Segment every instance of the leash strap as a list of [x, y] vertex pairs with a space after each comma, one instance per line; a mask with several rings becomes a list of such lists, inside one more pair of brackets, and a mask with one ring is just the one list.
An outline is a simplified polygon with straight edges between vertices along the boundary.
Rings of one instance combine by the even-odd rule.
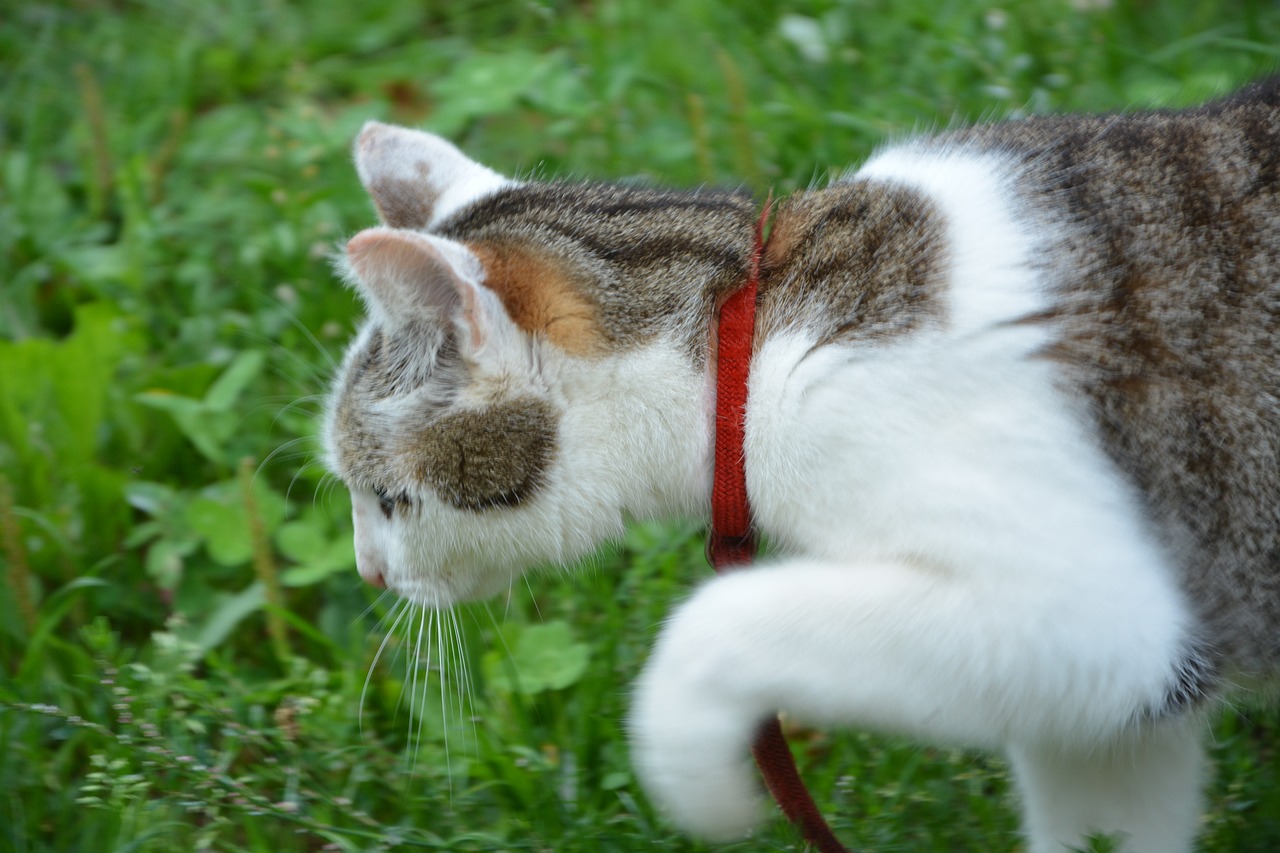
[[[722, 305], [718, 321], [714, 464], [710, 529], [708, 535], [708, 560], [718, 573], [750, 564], [756, 552], [746, 486], [744, 445], [745, 415], [760, 266], [764, 248], [764, 230], [772, 205], [772, 197], [766, 202], [756, 226], [755, 245], [747, 282]], [[753, 754], [766, 786], [786, 817], [801, 833], [805, 841], [822, 853], [850, 853], [837, 839], [819, 811], [803, 781], [776, 716], [762, 724], [752, 745]]]

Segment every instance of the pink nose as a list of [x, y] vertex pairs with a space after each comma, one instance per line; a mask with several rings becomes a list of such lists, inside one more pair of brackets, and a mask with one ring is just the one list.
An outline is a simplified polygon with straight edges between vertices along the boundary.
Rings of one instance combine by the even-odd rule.
[[379, 568], [372, 568], [366, 569], [363, 565], [359, 569], [359, 573], [364, 581], [374, 587], [380, 589], [386, 589], [386, 583], [382, 573]]
[[384, 576], [384, 564], [382, 560], [372, 557], [362, 558], [358, 553], [357, 564], [358, 573], [365, 582], [378, 589], [385, 589], [387, 585]]

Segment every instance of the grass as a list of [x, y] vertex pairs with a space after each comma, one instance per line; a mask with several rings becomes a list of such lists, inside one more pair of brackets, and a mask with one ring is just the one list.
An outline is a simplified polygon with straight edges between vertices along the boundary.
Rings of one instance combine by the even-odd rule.
[[[330, 273], [329, 255], [341, 239], [374, 220], [349, 164], [349, 141], [367, 117], [435, 128], [502, 172], [745, 186], [760, 194], [803, 188], [860, 159], [878, 142], [918, 129], [1018, 112], [1186, 103], [1227, 90], [1277, 63], [1280, 10], [1267, 2], [1021, 3], [837, 0], [733, 4], [719, 0], [479, 3], [85, 0], [5, 5], [0, 33], [0, 531], [0, 850], [558, 850], [707, 849], [677, 836], [650, 810], [629, 771], [622, 729], [627, 688], [668, 605], [706, 573], [694, 528], [643, 525], [578, 573], [538, 577], [503, 602], [459, 609], [442, 659], [426, 663], [401, 624], [374, 665], [384, 629], [401, 614], [355, 579], [346, 494], [325, 481], [315, 456], [317, 402], [356, 317], [356, 304]], [[809, 733], [798, 740], [803, 769], [847, 843], [869, 851], [1018, 850], [1005, 768], [995, 759], [864, 735]], [[1204, 850], [1261, 851], [1280, 848], [1276, 717], [1237, 712], [1218, 721]], [[775, 823], [736, 850], [797, 849], [792, 830]]]

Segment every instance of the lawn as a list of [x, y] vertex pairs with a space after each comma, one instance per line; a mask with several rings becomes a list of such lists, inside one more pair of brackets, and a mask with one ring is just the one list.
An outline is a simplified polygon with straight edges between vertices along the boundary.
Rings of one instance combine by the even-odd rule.
[[[291, 3], [280, 0], [69, 0], [0, 6], [0, 704], [0, 851], [645, 850], [710, 850], [680, 837], [649, 808], [628, 767], [623, 729], [628, 687], [668, 606], [707, 574], [697, 524], [641, 525], [581, 568], [543, 573], [505, 599], [436, 616], [407, 610], [360, 584], [354, 570], [347, 494], [322, 468], [316, 440], [322, 393], [358, 317], [358, 304], [330, 271], [335, 248], [375, 218], [350, 165], [350, 140], [369, 117], [434, 129], [505, 174], [747, 187], [762, 198], [821, 183], [883, 142], [913, 131], [1034, 112], [1186, 104], [1227, 91], [1280, 62], [1280, 7], [1268, 2], [1035, 0], [1019, 3], [729, 0]], [[862, 851], [1016, 851], [1020, 846], [1007, 775], [999, 759], [855, 733], [802, 732], [795, 742], [801, 766], [843, 840]], [[1279, 717], [1241, 709], [1218, 719], [1203, 849], [1225, 852], [1280, 850]], [[777, 822], [729, 851], [799, 849], [795, 833]]]

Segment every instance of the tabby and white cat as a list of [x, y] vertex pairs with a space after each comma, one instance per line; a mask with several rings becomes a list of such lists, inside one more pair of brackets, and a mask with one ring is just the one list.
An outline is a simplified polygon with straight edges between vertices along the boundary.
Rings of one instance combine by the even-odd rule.
[[[652, 798], [685, 828], [713, 839], [742, 835], [762, 813], [747, 746], [759, 722], [780, 708], [813, 725], [863, 727], [1006, 751], [1018, 780], [1031, 851], [1059, 853], [1094, 831], [1122, 833], [1130, 851], [1174, 853], [1193, 847], [1204, 771], [1204, 715], [1229, 695], [1266, 690], [1280, 668], [1280, 82], [1270, 81], [1193, 111], [1033, 119], [973, 128], [890, 146], [832, 187], [795, 194], [778, 210], [763, 260], [746, 423], [746, 474], [755, 523], [778, 553], [765, 565], [708, 581], [670, 619], [637, 686], [631, 723], [635, 764]], [[748, 273], [758, 207], [744, 194], [508, 180], [429, 134], [370, 122], [355, 145], [358, 171], [384, 222], [348, 242], [347, 271], [369, 310], [333, 388], [324, 433], [330, 464], [351, 489], [361, 576], [431, 608], [505, 590], [530, 564], [573, 560], [621, 531], [628, 517], [706, 515], [711, 486], [714, 313]]]

